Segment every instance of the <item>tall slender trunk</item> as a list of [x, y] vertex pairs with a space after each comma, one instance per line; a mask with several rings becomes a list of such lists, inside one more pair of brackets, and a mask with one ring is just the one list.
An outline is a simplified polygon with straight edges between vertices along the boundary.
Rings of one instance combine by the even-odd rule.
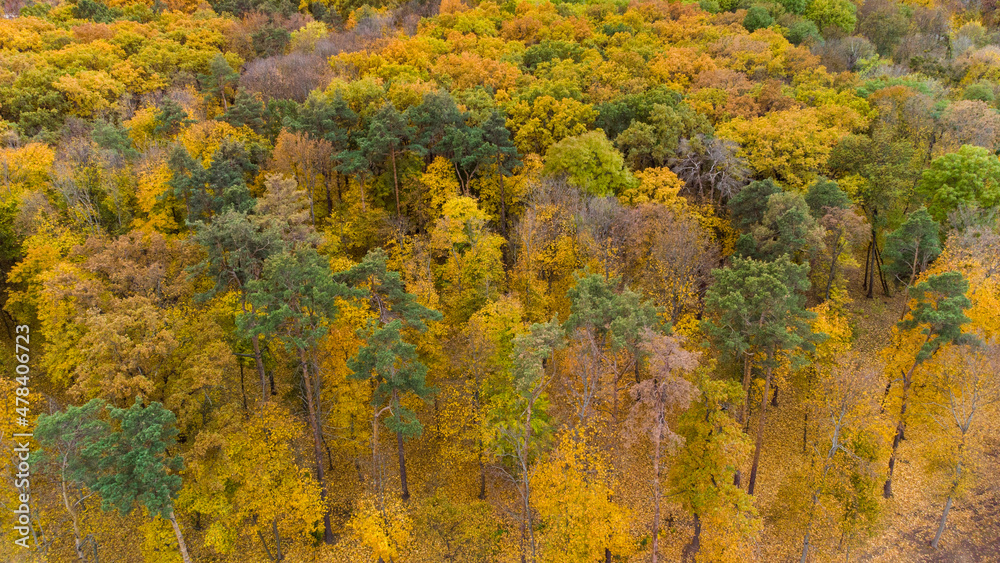
[[655, 432], [654, 437], [653, 472], [654, 476], [653, 483], [654, 507], [652, 526], [651, 530], [652, 536], [651, 546], [652, 552], [651, 563], [658, 563], [658, 535], [660, 524], [660, 502], [661, 498], [660, 487], [660, 452], [661, 442], [659, 432]]
[[751, 358], [750, 354], [744, 354], [744, 366], [742, 383], [744, 398], [744, 402], [741, 408], [738, 420], [740, 424], [743, 424], [746, 418], [749, 407], [749, 389], [751, 377]]
[[399, 468], [401, 484], [401, 497], [404, 502], [410, 498], [410, 494], [408, 490], [406, 467], [404, 454], [403, 437], [401, 432], [396, 433], [397, 440], [398, 454]]
[[937, 549], [941, 537], [946, 526], [947, 518], [951, 508], [956, 490], [957, 490], [962, 469], [962, 457], [965, 445], [965, 433], [968, 427], [963, 430], [962, 441], [959, 446], [958, 451], [959, 458], [956, 464], [956, 471], [955, 478], [952, 482], [936, 535], [931, 543], [932, 548]]
[[71, 518], [72, 525], [74, 533], [74, 548], [78, 557], [81, 562], [86, 563], [87, 559], [83, 552], [83, 546], [82, 537], [79, 525], [78, 516], [76, 512], [72, 507], [67, 491], [65, 477], [61, 481], [61, 489], [64, 505]]
[[761, 402], [759, 422], [754, 454], [748, 486], [748, 494], [753, 495], [755, 487], [760, 455], [762, 447], [763, 435], [765, 424], [766, 407], [768, 400], [768, 394], [771, 384], [771, 376], [772, 370], [769, 366], [766, 370], [765, 383], [765, 388]]
[[310, 374], [308, 358], [305, 349], [300, 349], [300, 359], [302, 363], [303, 381], [306, 392], [306, 399], [310, 425], [312, 430], [314, 454], [316, 465], [316, 475], [317, 481], [320, 486], [321, 501], [324, 511], [324, 542], [331, 545], [334, 540], [329, 509], [325, 503], [328, 495], [323, 464], [321, 429], [318, 418], [318, 411], [314, 395], [312, 378]]
[[278, 528], [277, 523], [277, 517], [272, 522], [272, 527], [273, 533], [275, 537], [276, 555], [276, 561], [283, 561], [283, 556], [281, 548], [281, 539]]
[[190, 563], [192, 561], [188, 552], [186, 544], [176, 518], [174, 511], [171, 509], [169, 517], [173, 529], [178, 542], [179, 549], [184, 563]]
[[[892, 489], [892, 480], [898, 453], [898, 449], [900, 442], [904, 439], [905, 423], [905, 418], [908, 402], [908, 392], [912, 383], [912, 376], [919, 362], [915, 359], [908, 371], [903, 378], [903, 382], [900, 412], [895, 435], [893, 441], [888, 470], [888, 474], [883, 489], [883, 496], [887, 499], [893, 496]], [[925, 343], [931, 339], [928, 333]]]
[[953, 496], [948, 496], [942, 516], [940, 520], [938, 529], [934, 538], [931, 544], [932, 548], [937, 549], [941, 537], [945, 528], [947, 518], [953, 502]]
[[397, 219], [401, 217], [399, 194], [398, 177], [396, 164], [395, 149], [391, 147], [390, 152], [394, 178], [394, 186], [395, 200], [397, 211]]
[[266, 371], [263, 363], [259, 340], [259, 335], [254, 334], [251, 338], [254, 354], [255, 363], [258, 371], [261, 383], [262, 401], [267, 402], [269, 398], [269, 388], [267, 380]]

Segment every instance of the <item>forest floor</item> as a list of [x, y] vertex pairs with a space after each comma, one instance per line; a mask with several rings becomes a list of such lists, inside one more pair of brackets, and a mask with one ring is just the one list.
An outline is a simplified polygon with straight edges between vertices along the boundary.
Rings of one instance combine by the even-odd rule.
[[[966, 493], [954, 502], [938, 550], [931, 548], [930, 543], [937, 529], [945, 499], [940, 493], [942, 478], [928, 470], [919, 451], [929, 446], [916, 428], [900, 447], [900, 460], [895, 473], [893, 498], [884, 504], [875, 537], [862, 536], [853, 539], [854, 548], [848, 551], [833, 523], [817, 523], [814, 527], [814, 542], [809, 561], [826, 561], [884, 563], [1000, 563], [1000, 422], [982, 418], [979, 432], [983, 439], [975, 468], [975, 482]], [[802, 545], [802, 526], [791, 498], [808, 498], [800, 477], [794, 474], [792, 468], [803, 466], [805, 459], [801, 437], [790, 441], [789, 436], [795, 433], [801, 436], [804, 413], [803, 402], [794, 393], [781, 391], [778, 408], [769, 406], [757, 488], [766, 523], [757, 552], [757, 561], [775, 562], [800, 561]], [[849, 308], [855, 333], [854, 348], [867, 357], [875, 357], [891, 341], [892, 327], [900, 318], [906, 306], [906, 296], [901, 290], [887, 297], [878, 292], [870, 300], [859, 290], [852, 293]], [[690, 539], [693, 530], [690, 521], [678, 521], [674, 533], [669, 535], [664, 552], [679, 561], [682, 548]], [[860, 288], [859, 276], [848, 283], [854, 288]], [[756, 426], [755, 413], [750, 426]], [[882, 480], [879, 476], [878, 487], [880, 493]]]

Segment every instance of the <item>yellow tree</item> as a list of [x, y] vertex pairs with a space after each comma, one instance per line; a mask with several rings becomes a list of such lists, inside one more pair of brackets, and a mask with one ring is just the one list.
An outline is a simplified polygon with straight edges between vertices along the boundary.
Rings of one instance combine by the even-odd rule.
[[587, 562], [600, 560], [609, 551], [627, 558], [635, 549], [635, 542], [630, 533], [630, 511], [612, 500], [613, 489], [608, 483], [612, 468], [609, 461], [587, 444], [587, 433], [568, 431], [562, 435], [558, 446], [548, 459], [534, 470], [534, 492], [532, 503], [539, 515], [544, 531], [539, 535], [541, 544], [539, 561], [546, 563], [573, 561]]

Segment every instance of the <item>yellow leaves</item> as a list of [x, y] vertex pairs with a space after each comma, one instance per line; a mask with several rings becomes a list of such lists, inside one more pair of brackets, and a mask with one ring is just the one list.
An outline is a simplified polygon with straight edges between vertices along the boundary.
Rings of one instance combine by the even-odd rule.
[[233, 141], [249, 143], [258, 143], [263, 142], [262, 138], [245, 125], [237, 128], [226, 122], [213, 120], [209, 120], [194, 124], [179, 135], [181, 141], [193, 158], [201, 160], [204, 167], [208, 167], [212, 161], [212, 157], [224, 141]]
[[99, 70], [97, 71], [83, 71], [73, 75], [63, 75], [53, 83], [54, 87], [65, 95], [71, 103], [73, 113], [81, 117], [90, 117], [95, 113], [110, 108], [125, 91], [125, 86], [105, 71]]
[[141, 213], [134, 218], [133, 228], [149, 232], [171, 233], [178, 232], [181, 228], [170, 202], [164, 196], [168, 194], [171, 189], [168, 184], [172, 174], [167, 164], [162, 161], [151, 161], [141, 166], [137, 173], [138, 182], [137, 193], [138, 206]]
[[205, 433], [199, 436], [194, 451], [197, 455], [188, 463], [191, 467], [178, 500], [180, 506], [188, 506], [215, 517], [205, 536], [208, 545], [224, 553], [232, 552], [242, 538], [256, 550], [261, 549], [257, 535], [258, 530], [272, 537], [275, 525], [284, 538], [302, 542], [314, 531], [323, 514], [319, 486], [306, 470], [296, 466], [292, 443], [304, 433], [304, 429], [286, 409], [272, 402], [264, 404], [246, 421], [232, 420], [222, 434]]
[[533, 478], [532, 502], [543, 522], [540, 560], [544, 562], [599, 561], [603, 556], [606, 547], [616, 555], [627, 556], [635, 551], [635, 542], [631, 534], [631, 511], [612, 500], [612, 490], [609, 484], [611, 469], [609, 462], [585, 443], [583, 436], [567, 431], [561, 437], [559, 445], [548, 460], [536, 467]]
[[585, 104], [570, 98], [556, 99], [548, 95], [537, 97], [531, 102], [519, 101], [510, 108], [510, 116], [506, 125], [514, 130], [514, 143], [522, 153], [544, 154], [551, 145], [567, 137], [584, 134], [598, 114], [590, 104]]
[[421, 220], [428, 222], [441, 216], [445, 202], [458, 195], [460, 187], [455, 175], [455, 171], [451, 162], [443, 157], [437, 155], [417, 181], [419, 186], [418, 192], [422, 201], [418, 212]]
[[317, 42], [328, 34], [325, 23], [313, 21], [308, 23], [303, 27], [291, 33], [290, 40], [290, 46], [293, 51], [311, 52], [315, 50]]
[[663, 204], [675, 211], [679, 211], [686, 206], [686, 200], [679, 196], [679, 192], [684, 186], [684, 182], [672, 171], [668, 168], [660, 168], [652, 167], [633, 174], [639, 181], [637, 188], [628, 188], [618, 197], [622, 204], [630, 204], [634, 205], [649, 202], [654, 202]]
[[761, 176], [773, 178], [796, 190], [803, 190], [824, 167], [831, 151], [836, 142], [849, 131], [842, 123], [823, 123], [829, 119], [829, 112], [837, 109], [825, 110], [814, 108], [769, 113], [754, 119], [737, 118], [718, 127], [717, 133], [720, 137], [732, 140], [741, 145], [740, 156], [746, 158], [751, 167]]
[[402, 502], [393, 495], [383, 495], [381, 499], [366, 493], [357, 502], [354, 513], [347, 525], [369, 551], [372, 559], [380, 558], [385, 561], [400, 560], [412, 538], [411, 532], [413, 523]]
[[25, 191], [43, 190], [49, 182], [50, 172], [54, 159], [54, 151], [45, 144], [33, 142], [18, 148], [0, 148], [0, 189], [4, 188], [8, 195], [17, 195]]

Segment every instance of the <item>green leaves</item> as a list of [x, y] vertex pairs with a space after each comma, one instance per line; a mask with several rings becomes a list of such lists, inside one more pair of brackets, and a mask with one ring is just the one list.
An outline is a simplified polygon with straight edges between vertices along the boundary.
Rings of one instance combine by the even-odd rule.
[[795, 265], [785, 254], [772, 263], [736, 257], [729, 268], [714, 270], [715, 284], [707, 291], [705, 305], [709, 320], [703, 321], [702, 326], [714, 343], [727, 355], [736, 356], [758, 352], [767, 352], [769, 361], [773, 361], [777, 351], [801, 348], [810, 349], [815, 338], [807, 322], [816, 316], [805, 309], [805, 299], [802, 293], [809, 288], [808, 265]]
[[103, 510], [117, 509], [123, 514], [129, 513], [138, 502], [151, 512], [167, 518], [173, 509], [173, 501], [183, 480], [175, 473], [183, 468], [181, 455], [169, 456], [167, 452], [175, 446], [178, 432], [174, 425], [176, 416], [156, 401], [144, 407], [138, 397], [135, 403], [127, 409], [108, 408], [107, 413], [116, 428], [101, 418], [107, 405], [103, 400], [94, 399], [81, 407], [70, 406], [64, 411], [38, 417], [35, 435], [43, 449], [43, 462], [60, 468], [64, 479], [86, 487], [101, 495]]
[[885, 258], [887, 259], [886, 272], [900, 280], [905, 276], [910, 284], [919, 273], [925, 269], [929, 262], [941, 254], [941, 244], [939, 236], [940, 225], [932, 219], [926, 208], [921, 208], [910, 214], [901, 226], [886, 237], [885, 250]]
[[601, 131], [591, 131], [581, 135], [566, 138], [549, 147], [545, 160], [545, 173], [552, 175], [565, 174], [570, 184], [593, 196], [617, 195], [630, 188], [636, 187], [637, 181], [625, 165], [623, 157]]
[[922, 327], [920, 333], [927, 335], [927, 340], [920, 349], [916, 358], [917, 364], [927, 360], [945, 344], [970, 345], [979, 343], [979, 339], [973, 335], [962, 332], [962, 326], [972, 320], [965, 315], [965, 310], [972, 306], [971, 302], [965, 295], [969, 288], [969, 283], [960, 272], [948, 272], [931, 276], [925, 281], [909, 289], [911, 297], [917, 300], [908, 317], [896, 323], [902, 331]]
[[103, 456], [100, 464], [101, 474], [90, 487], [102, 495], [102, 509], [116, 508], [123, 514], [127, 514], [138, 503], [143, 505], [152, 513], [168, 518], [172, 510], [173, 500], [182, 483], [181, 477], [173, 472], [182, 469], [182, 459], [180, 455], [169, 457], [166, 451], [175, 445], [177, 433], [174, 414], [156, 401], [143, 408], [141, 401], [137, 398], [135, 403], [127, 409], [110, 408], [109, 416], [120, 423], [120, 431], [109, 434], [101, 442]]
[[614, 351], [626, 348], [634, 352], [637, 348], [645, 329], [653, 327], [661, 328], [657, 310], [653, 304], [627, 288], [622, 291], [616, 291], [617, 280], [608, 280], [597, 274], [589, 274], [580, 278], [575, 286], [568, 291], [567, 295], [571, 302], [571, 313], [563, 327], [570, 335], [576, 330], [582, 328], [593, 332], [598, 343], [606, 343]]
[[929, 168], [924, 171], [917, 186], [917, 191], [927, 198], [929, 212], [937, 221], [942, 222], [947, 218], [948, 213], [963, 205], [973, 205], [983, 208], [995, 207], [1000, 203], [1000, 160], [987, 149], [970, 145], [963, 145], [958, 152], [944, 155], [933, 160]]

